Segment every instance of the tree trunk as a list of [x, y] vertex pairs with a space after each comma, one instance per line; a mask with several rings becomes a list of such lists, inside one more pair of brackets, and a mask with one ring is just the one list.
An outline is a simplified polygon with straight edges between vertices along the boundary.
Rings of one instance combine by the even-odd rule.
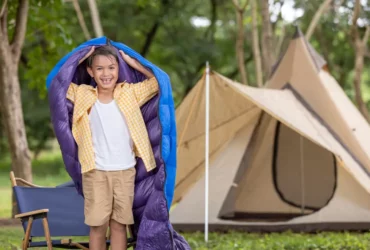
[[366, 46], [361, 40], [357, 40], [356, 43], [356, 49], [355, 64], [355, 68], [354, 83], [353, 81], [355, 92], [355, 98], [358, 108], [364, 117], [369, 123], [370, 121], [370, 116], [366, 105], [362, 97], [361, 83], [362, 75], [364, 64], [364, 57]]
[[246, 4], [242, 7], [240, 7], [236, 0], [232, 0], [235, 6], [237, 23], [238, 27], [238, 31], [236, 43], [236, 55], [240, 73], [241, 78], [241, 82], [246, 85], [248, 85], [248, 81], [247, 74], [244, 63], [244, 32], [243, 17], [246, 6]]
[[312, 20], [307, 31], [306, 35], [306, 39], [309, 40], [311, 37], [319, 21], [321, 16], [323, 15], [330, 5], [330, 4], [332, 0], [324, 0], [326, 1], [322, 3]]
[[367, 26], [363, 39], [360, 35], [357, 26], [357, 21], [359, 17], [361, 7], [360, 0], [356, 0], [352, 20], [351, 31], [351, 35], [352, 43], [355, 49], [355, 72], [353, 84], [354, 84], [355, 95], [355, 99], [359, 110], [366, 120], [370, 123], [370, 116], [365, 103], [362, 98], [361, 85], [361, 81], [364, 63], [364, 57], [367, 50], [367, 43], [369, 39], [370, 35], [370, 26]]
[[89, 7], [91, 15], [91, 17], [95, 34], [96, 37], [100, 37], [103, 36], [103, 31], [100, 19], [99, 11], [95, 0], [87, 0]]
[[262, 30], [262, 44], [261, 42], [262, 48], [263, 68], [265, 79], [268, 79], [270, 75], [272, 68], [273, 64], [275, 61], [275, 54], [273, 48], [273, 36], [269, 10], [269, 4], [268, 0], [260, 0], [263, 21]]
[[[6, 136], [8, 140], [9, 148], [11, 155], [12, 164], [11, 168], [16, 176], [32, 182], [32, 176], [31, 161], [25, 129], [22, 106], [20, 86], [18, 76], [18, 68], [19, 60], [25, 36], [29, 4], [27, 0], [20, 0], [17, 11], [16, 24], [13, 38], [10, 45], [9, 42], [7, 27], [7, 5], [6, 0], [0, 12], [0, 102], [2, 119], [4, 126]], [[16, 211], [14, 196], [13, 198], [13, 207], [12, 216]]]
[[263, 87], [263, 78], [261, 56], [259, 44], [258, 23], [257, 3], [256, 0], [251, 0], [252, 14], [252, 27], [253, 47], [253, 51], [255, 62], [254, 60], [255, 64], [256, 78], [258, 87]]
[[82, 13], [78, 0], [72, 0], [72, 1], [76, 14], [78, 18], [81, 29], [82, 29], [86, 40], [90, 40], [91, 38], [91, 36], [86, 25], [85, 20]]

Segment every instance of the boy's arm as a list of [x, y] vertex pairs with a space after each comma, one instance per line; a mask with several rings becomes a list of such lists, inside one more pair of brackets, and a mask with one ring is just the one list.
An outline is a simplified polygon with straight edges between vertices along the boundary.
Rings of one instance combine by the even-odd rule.
[[[76, 83], [71, 83], [67, 91], [66, 98], [72, 102], [74, 105], [75, 101], [75, 98], [76, 92], [78, 88], [79, 85], [75, 84]], [[94, 52], [95, 48], [95, 46], [92, 46], [89, 52], [81, 59], [79, 61], [78, 65], [80, 64], [85, 60]]]
[[132, 58], [126, 54], [121, 50], [119, 52], [121, 55], [124, 61], [133, 68], [144, 74], [147, 78], [151, 78], [154, 77], [153, 73], [140, 64], [138, 61]]
[[138, 83], [131, 85], [134, 89], [135, 95], [137, 100], [139, 104], [139, 106], [141, 106], [151, 99], [154, 95], [158, 93], [159, 88], [158, 83], [154, 75], [151, 71], [147, 69], [136, 60], [132, 58], [126, 54], [121, 50], [119, 52], [126, 63], [136, 70], [137, 70], [145, 75], [148, 79]]
[[135, 95], [140, 107], [141, 106], [143, 105], [148, 101], [152, 98], [152, 97], [158, 93], [158, 89], [159, 89], [158, 83], [155, 77], [151, 77], [151, 78], [135, 84], [130, 84], [134, 90]]
[[67, 91], [66, 98], [69, 100], [73, 103], [75, 102], [75, 97], [78, 86], [77, 84], [73, 83], [71, 83]]

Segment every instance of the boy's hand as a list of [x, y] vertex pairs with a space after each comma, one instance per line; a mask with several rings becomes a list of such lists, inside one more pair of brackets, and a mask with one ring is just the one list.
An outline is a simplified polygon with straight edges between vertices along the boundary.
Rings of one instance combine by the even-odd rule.
[[126, 63], [130, 65], [131, 67], [135, 68], [135, 66], [137, 63], [137, 61], [126, 54], [121, 50], [119, 50], [119, 52]]
[[133, 58], [132, 58], [126, 54], [121, 50], [119, 50], [119, 52], [121, 55], [123, 59], [128, 65], [144, 74], [145, 76], [149, 78], [154, 77], [154, 76], [151, 72], [141, 65], [138, 61]]
[[80, 64], [85, 60], [94, 52], [95, 48], [95, 46], [92, 46], [92, 47], [88, 53], [79, 61], [79, 65]]

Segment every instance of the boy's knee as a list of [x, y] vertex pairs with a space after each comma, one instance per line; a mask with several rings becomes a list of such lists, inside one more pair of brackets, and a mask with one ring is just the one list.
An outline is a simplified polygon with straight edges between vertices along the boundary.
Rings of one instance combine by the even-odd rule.
[[111, 219], [110, 222], [110, 227], [111, 231], [120, 232], [125, 232], [126, 230], [126, 225], [124, 225], [118, 222], [113, 219]]
[[105, 236], [106, 232], [107, 232], [108, 224], [108, 223], [103, 224], [105, 225], [97, 226], [92, 226], [90, 227], [90, 231], [92, 231], [92, 233], [93, 233]]

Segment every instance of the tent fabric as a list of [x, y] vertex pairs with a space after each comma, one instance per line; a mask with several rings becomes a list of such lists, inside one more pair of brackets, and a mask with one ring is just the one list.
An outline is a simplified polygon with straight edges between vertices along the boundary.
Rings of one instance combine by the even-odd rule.
[[[204, 93], [205, 86], [203, 78], [192, 91], [190, 95], [186, 97], [181, 105], [176, 111], [178, 134], [179, 141], [178, 146], [178, 170], [176, 182], [176, 190], [173, 202], [177, 202], [188, 190], [194, 182], [198, 180], [204, 171], [205, 136], [204, 131], [205, 98], [204, 94], [200, 95], [197, 93]], [[210, 100], [210, 138], [209, 151], [212, 160], [218, 153], [223, 150], [226, 142], [234, 137], [237, 131], [251, 122], [259, 116], [260, 112], [258, 108], [243, 101], [244, 97], [239, 93], [234, 91], [218, 77], [211, 75], [210, 95], [213, 97]]]
[[[83, 63], [78, 67], [78, 61], [86, 55], [92, 46], [99, 46], [111, 43], [117, 50], [121, 49], [130, 56], [136, 59], [143, 65], [151, 69], [158, 81], [160, 90], [158, 95], [154, 97], [148, 102], [141, 109], [148, 132], [157, 165], [155, 170], [147, 172], [140, 157], [136, 166], [137, 173], [135, 183], [135, 191], [133, 208], [135, 223], [134, 232], [137, 236], [137, 249], [189, 249], [187, 242], [174, 231], [169, 221], [169, 209], [172, 202], [176, 169], [176, 127], [174, 105], [170, 81], [168, 75], [159, 68], [145, 59], [132, 49], [123, 44], [108, 40], [106, 37], [100, 37], [83, 43], [60, 60], [47, 77], [47, 83], [51, 118], [56, 136], [59, 142], [66, 169], [74, 182], [78, 192], [82, 195], [81, 174], [81, 167], [78, 161], [77, 146], [72, 136], [71, 129], [71, 118], [73, 111], [73, 106], [65, 97], [69, 85], [72, 81], [78, 84], [90, 84], [94, 86], [94, 82], [85, 72]], [[119, 57], [119, 80], [134, 83], [144, 80], [144, 76], [131, 68]]]
[[[370, 228], [370, 187], [369, 172], [370, 148], [369, 142], [370, 126], [355, 107], [335, 80], [324, 67], [326, 62], [305, 39], [299, 31], [289, 45], [264, 88], [249, 87], [233, 81], [214, 71], [210, 73], [210, 123], [209, 216], [210, 230], [233, 228], [251, 231], [278, 231], [289, 230], [306, 231], [329, 230], [365, 230]], [[175, 197], [176, 207], [171, 211], [170, 220], [175, 228], [180, 230], [202, 230], [204, 221], [204, 125], [205, 121], [204, 96], [204, 76], [184, 100], [176, 111], [178, 126], [178, 134], [185, 138], [192, 138], [191, 143], [178, 145], [178, 157], [181, 161], [181, 170], [176, 179]], [[237, 123], [235, 117], [244, 110], [250, 110]], [[197, 124], [197, 126], [186, 126], [186, 124]], [[217, 128], [217, 135], [211, 128]], [[232, 126], [233, 120], [238, 125]]]

